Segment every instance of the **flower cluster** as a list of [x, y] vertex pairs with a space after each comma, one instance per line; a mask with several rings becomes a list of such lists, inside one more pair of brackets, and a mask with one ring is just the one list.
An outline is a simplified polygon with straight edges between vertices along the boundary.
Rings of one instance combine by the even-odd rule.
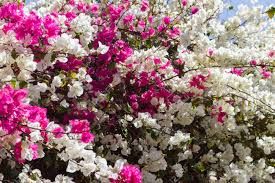
[[[48, 124], [48, 119], [46, 115], [46, 109], [38, 107], [23, 103], [27, 95], [26, 90], [22, 89], [18, 90], [14, 90], [11, 86], [7, 85], [0, 92], [0, 102], [1, 100], [0, 116], [1, 148], [7, 149], [8, 148], [12, 148], [14, 152], [14, 156], [18, 163], [22, 163], [26, 160], [30, 161], [39, 158], [43, 157], [43, 153], [41, 150], [41, 145], [39, 141], [43, 142], [47, 141], [47, 137], [45, 133], [44, 133]], [[33, 130], [37, 128], [40, 131]]]
[[35, 183], [111, 182], [116, 183], [208, 182], [213, 183], [238, 182], [242, 183], [255, 182], [275, 182], [275, 161], [273, 156], [275, 152], [275, 80], [274, 22], [269, 18], [274, 8], [265, 9], [261, 6], [254, 3], [253, 8], [241, 4], [233, 16], [224, 20], [218, 15], [235, 8], [221, 0], [168, 0], [134, 0], [99, 1], [83, 0], [42, 0], [25, 4], [21, 1], [5, 0], [0, 3], [0, 181]]
[[52, 134], [57, 139], [62, 137], [67, 134], [80, 135], [80, 141], [84, 143], [89, 143], [93, 141], [94, 135], [90, 131], [90, 123], [86, 120], [70, 120], [70, 129], [65, 132], [62, 126], [54, 124], [55, 128], [50, 131], [47, 129], [49, 126], [49, 120], [47, 117], [47, 113], [45, 108], [29, 105], [31, 104], [26, 103], [27, 91], [24, 89], [15, 90], [9, 85], [5, 85], [0, 92], [1, 107], [0, 110], [0, 133], [1, 147], [8, 152], [13, 152], [14, 157], [18, 163], [24, 164], [25, 160], [31, 161], [44, 156], [43, 147], [42, 148], [43, 143], [50, 143], [48, 134]]

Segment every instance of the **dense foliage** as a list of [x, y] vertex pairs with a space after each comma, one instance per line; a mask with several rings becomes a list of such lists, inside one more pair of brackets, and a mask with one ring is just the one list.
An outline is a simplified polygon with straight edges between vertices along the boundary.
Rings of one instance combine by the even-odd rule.
[[274, 47], [275, 23], [272, 19], [274, 15], [274, 8], [270, 7], [266, 9], [255, 4], [251, 7], [240, 5], [236, 14], [224, 21], [219, 17], [222, 12], [235, 8], [219, 0], [116, 0], [110, 1], [106, 0], [90, 2], [78, 0], [43, 0], [26, 5], [21, 1], [0, 1], [0, 182], [45, 183], [75, 183], [96, 182], [127, 183], [208, 182], [215, 183], [238, 182], [242, 183], [255, 182], [275, 182], [275, 52]]

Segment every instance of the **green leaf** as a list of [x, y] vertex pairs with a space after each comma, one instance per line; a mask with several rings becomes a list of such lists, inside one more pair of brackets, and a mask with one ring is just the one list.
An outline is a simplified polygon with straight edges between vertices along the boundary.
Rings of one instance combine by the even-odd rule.
[[196, 164], [195, 167], [195, 168], [197, 171], [202, 173], [206, 171], [206, 169], [205, 165], [201, 162], [200, 162]]
[[17, 83], [17, 81], [13, 79], [12, 81], [11, 79], [11, 84], [13, 88], [15, 88]]
[[77, 73], [75, 72], [69, 72], [69, 78], [74, 79], [78, 78], [77, 77]]
[[128, 103], [127, 103], [124, 108], [123, 108], [126, 113], [131, 113], [132, 108], [131, 107]]
[[26, 87], [27, 86], [27, 82], [23, 81], [20, 81], [19, 86], [21, 89]]
[[272, 7], [266, 11], [267, 14], [270, 19], [272, 19], [274, 17], [275, 11], [275, 7]]
[[114, 69], [116, 66], [116, 62], [110, 62], [109, 66], [108, 64], [108, 69]]
[[59, 107], [57, 107], [57, 111], [60, 113], [64, 113], [68, 111], [68, 109], [61, 106]]
[[271, 162], [270, 160], [267, 164], [270, 166], [275, 167], [275, 162], [271, 160]]
[[43, 100], [42, 99], [38, 99], [38, 104], [41, 105], [43, 104]]
[[231, 5], [227, 8], [230, 10], [233, 10], [234, 8], [235, 7]]
[[11, 53], [12, 58], [15, 59], [19, 56], [18, 55], [17, 52], [13, 49]]

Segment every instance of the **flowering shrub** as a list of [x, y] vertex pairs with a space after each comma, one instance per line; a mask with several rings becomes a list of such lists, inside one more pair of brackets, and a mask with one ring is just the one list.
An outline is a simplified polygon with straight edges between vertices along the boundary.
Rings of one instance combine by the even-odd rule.
[[274, 8], [265, 9], [261, 6], [248, 7], [242, 4], [235, 15], [224, 21], [218, 16], [223, 12], [233, 8], [221, 0], [175, 0], [167, 1], [151, 0], [124, 0], [92, 2], [77, 0], [43, 0], [26, 5], [19, 1], [3, 0], [0, 4], [0, 181], [33, 183], [109, 182], [113, 183], [170, 182], [275, 182], [275, 83], [274, 60], [275, 56], [274, 43]]

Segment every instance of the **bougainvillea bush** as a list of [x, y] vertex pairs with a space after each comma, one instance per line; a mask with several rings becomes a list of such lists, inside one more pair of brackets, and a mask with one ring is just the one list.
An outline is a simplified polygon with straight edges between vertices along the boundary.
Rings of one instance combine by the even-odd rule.
[[96, 182], [129, 183], [207, 182], [216, 183], [237, 182], [241, 183], [256, 182], [275, 182], [275, 52], [274, 8], [255, 5], [251, 7], [240, 5], [235, 15], [225, 20], [219, 17], [223, 11], [228, 11], [233, 8], [221, 0], [132, 0], [97, 1], [91, 2], [76, 0], [42, 0], [26, 5], [20, 1], [0, 1], [0, 182], [45, 183], [81, 183]]

